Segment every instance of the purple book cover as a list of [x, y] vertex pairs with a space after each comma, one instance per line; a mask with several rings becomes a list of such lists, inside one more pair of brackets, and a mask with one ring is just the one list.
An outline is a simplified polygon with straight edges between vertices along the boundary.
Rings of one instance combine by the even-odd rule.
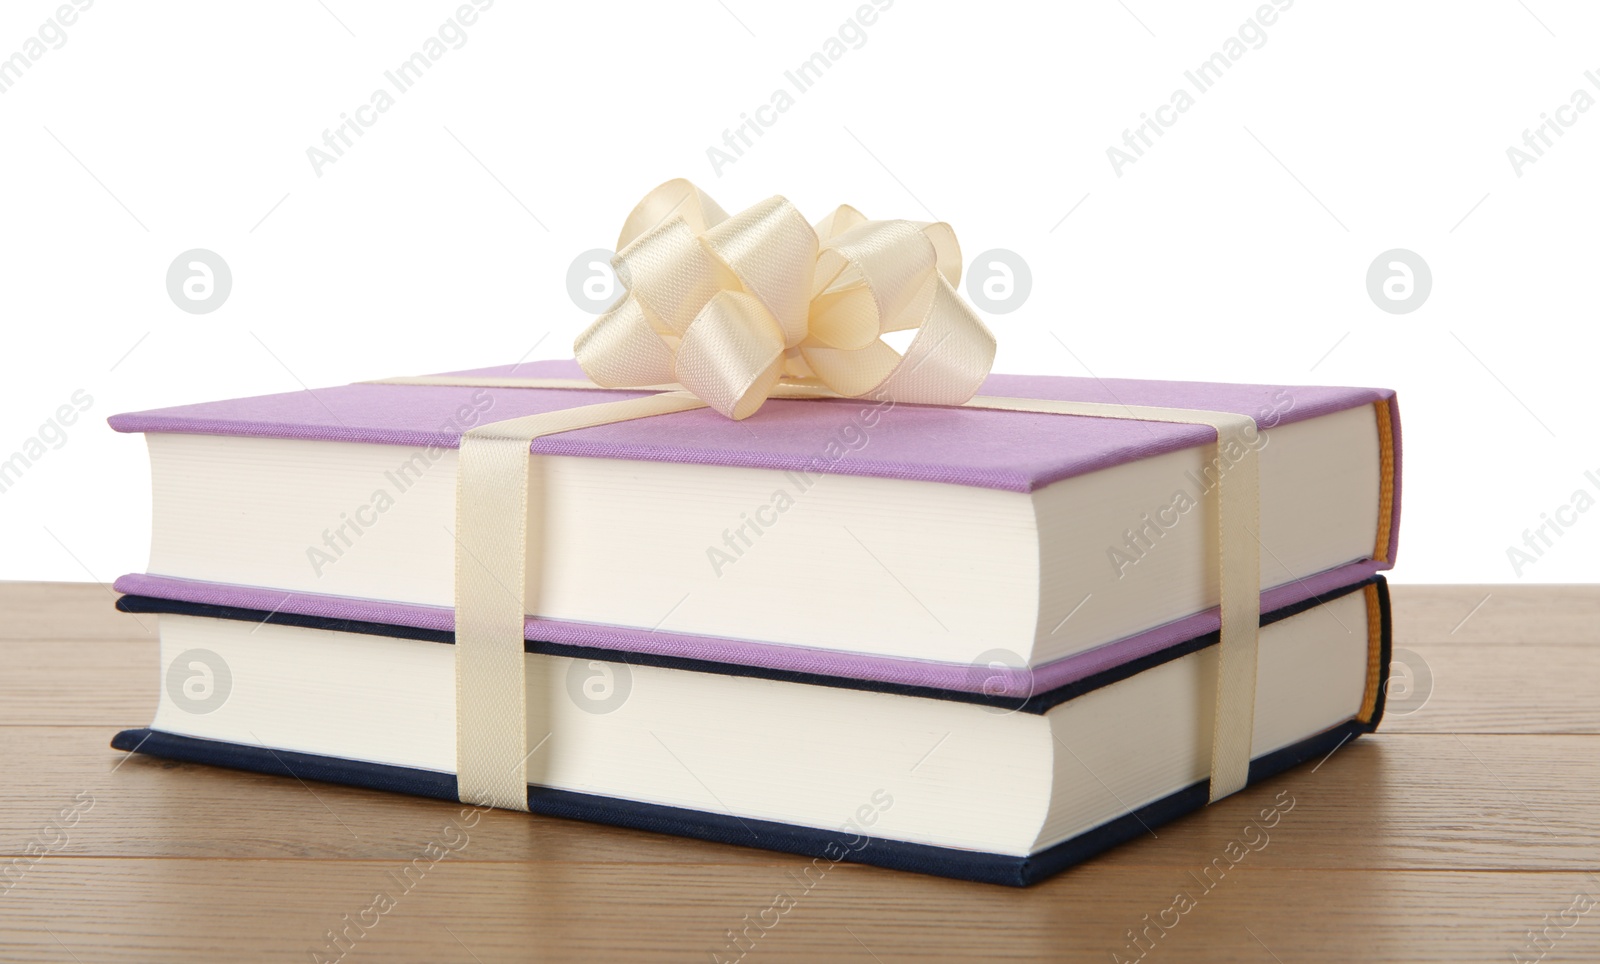
[[[1196, 425], [885, 403], [869, 399], [773, 400], [749, 421], [734, 422], [710, 410], [691, 411], [584, 429], [534, 440], [532, 453], [838, 473], [965, 485], [1026, 493], [1059, 480], [1214, 441], [1212, 428]], [[470, 425], [652, 393], [648, 392], [356, 384], [346, 386], [174, 407], [112, 416], [110, 426], [121, 432], [174, 432], [455, 448]], [[1371, 404], [1377, 409], [1388, 507], [1386, 552], [1263, 593], [1262, 612], [1298, 602], [1391, 567], [1396, 548], [1400, 507], [1400, 425], [1394, 393], [1384, 389], [990, 375], [980, 395], [1200, 409], [1250, 415], [1264, 429]], [[975, 685], [966, 666], [529, 618], [528, 639], [959, 690]], [[449, 609], [225, 585], [150, 575], [129, 575], [115, 584], [123, 592], [194, 602], [441, 629], [454, 626]], [[1217, 629], [1215, 608], [1038, 668], [1016, 670], [1006, 690], [1038, 693]], [[458, 375], [560, 378], [584, 377], [575, 362], [547, 361], [453, 373]]]

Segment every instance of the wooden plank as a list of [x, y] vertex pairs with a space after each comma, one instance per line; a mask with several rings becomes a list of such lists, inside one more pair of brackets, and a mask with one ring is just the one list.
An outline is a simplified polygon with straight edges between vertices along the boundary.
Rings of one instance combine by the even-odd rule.
[[1484, 643], [1468, 645], [1417, 642], [1396, 645], [1391, 666], [1391, 707], [1380, 726], [1384, 733], [1600, 733], [1600, 646], [1585, 644]]
[[[84, 807], [57, 853], [64, 858], [90, 856], [357, 859], [405, 859], [462, 814], [461, 804], [170, 761], [111, 749], [108, 743], [116, 728], [74, 727], [9, 727], [0, 732], [0, 772], [29, 774], [0, 799], [0, 858], [25, 854], [29, 842], [51, 835], [62, 808]], [[768, 852], [503, 811], [478, 815], [473, 835], [486, 859], [587, 861], [764, 864], [780, 858]]]
[[114, 607], [117, 595], [108, 584], [84, 583], [0, 582], [0, 640], [42, 641], [68, 639], [120, 641], [155, 637], [157, 622], [153, 616], [118, 613]]
[[1600, 584], [1558, 585], [1411, 585], [1391, 583], [1396, 644], [1405, 645], [1417, 642], [1488, 643], [1600, 643]]
[[126, 728], [131, 725], [142, 725], [153, 717], [161, 684], [158, 641], [153, 637], [124, 640], [78, 640], [0, 641], [0, 665], [7, 667], [0, 679], [0, 725], [77, 725]]
[[[8, 954], [31, 960], [150, 961], [265, 959], [334, 960], [341, 956], [434, 961], [565, 960], [836, 960], [840, 961], [1129, 960], [1142, 956], [1129, 937], [1167, 909], [1170, 930], [1147, 929], [1150, 958], [1190, 961], [1505, 961], [1528, 944], [1527, 930], [1567, 911], [1578, 893], [1600, 897], [1600, 878], [1579, 873], [1517, 874], [1407, 872], [1359, 876], [1241, 867], [1203, 887], [1185, 871], [1090, 864], [1028, 891], [928, 880], [870, 868], [838, 866], [805, 887], [797, 877], [806, 866], [740, 867], [649, 864], [476, 863], [468, 856], [421, 864], [407, 888], [395, 879], [403, 865], [391, 862], [51, 859], [34, 870], [4, 899]], [[1576, 916], [1570, 926], [1549, 931], [1554, 960], [1593, 959], [1600, 951], [1600, 920]], [[330, 933], [349, 927], [342, 945]]]
[[[1600, 736], [1377, 735], [1350, 742], [1320, 764], [1303, 766], [1116, 849], [1097, 863], [1200, 867], [1220, 852], [1283, 793], [1290, 806], [1257, 862], [1285, 868], [1562, 870], [1595, 867], [1600, 838], [1593, 800], [1600, 783]], [[18, 855], [59, 810], [87, 791], [96, 803], [71, 831], [64, 856], [401, 859], [459, 812], [456, 804], [126, 755], [106, 747], [111, 731], [84, 727], [11, 727], [0, 750], [0, 772], [29, 774], [0, 799], [0, 853]], [[724, 863], [745, 866], [785, 860], [781, 855], [574, 822], [497, 812], [481, 818], [477, 859], [523, 861]]]

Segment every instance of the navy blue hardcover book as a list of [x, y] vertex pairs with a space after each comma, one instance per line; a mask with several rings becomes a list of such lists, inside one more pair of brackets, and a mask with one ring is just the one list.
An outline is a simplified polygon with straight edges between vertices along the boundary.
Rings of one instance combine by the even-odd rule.
[[[530, 812], [986, 883], [1027, 886], [1208, 803], [1205, 750], [1217, 637], [1212, 631], [1038, 692], [996, 692], [981, 685], [954, 689], [535, 641], [525, 646], [530, 695], [541, 694], [546, 712], [530, 724]], [[163, 699], [152, 727], [120, 731], [111, 746], [163, 758], [455, 801], [449, 631], [184, 600], [174, 596], [123, 595], [120, 610], [162, 614]], [[1263, 614], [1250, 784], [1328, 754], [1381, 721], [1391, 644], [1388, 592], [1382, 576], [1372, 576]]]

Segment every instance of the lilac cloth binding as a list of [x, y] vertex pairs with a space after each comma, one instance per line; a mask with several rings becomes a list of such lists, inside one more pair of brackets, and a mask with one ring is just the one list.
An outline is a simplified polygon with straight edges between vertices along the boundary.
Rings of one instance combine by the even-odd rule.
[[[530, 450], [544, 454], [826, 472], [974, 486], [1025, 493], [1066, 478], [1210, 442], [1216, 435], [1208, 426], [902, 404], [876, 410], [872, 400], [770, 400], [754, 418], [738, 423], [705, 409], [585, 429], [537, 439]], [[478, 423], [653, 393], [356, 384], [332, 388], [205, 403], [114, 416], [108, 421], [116, 431], [209, 434], [456, 448], [461, 434], [458, 413], [486, 392], [492, 401]], [[1218, 610], [1211, 609], [1046, 665], [996, 676], [960, 665], [532, 618], [526, 622], [527, 639], [963, 691], [1005, 683], [1008, 695], [1042, 692], [1218, 629]], [[991, 374], [980, 394], [1226, 411], [1287, 424], [1388, 399], [1395, 452], [1394, 498], [1388, 550], [1384, 562], [1358, 561], [1262, 593], [1263, 613], [1357, 581], [1391, 566], [1397, 549], [1400, 506], [1400, 425], [1393, 391], [1384, 389], [1251, 385]], [[116, 581], [117, 591], [209, 604], [395, 624], [446, 631], [453, 629], [453, 611], [447, 608], [307, 594], [134, 573]], [[463, 375], [563, 378], [583, 377], [574, 361], [543, 361], [453, 373]]]
[[[770, 400], [753, 418], [737, 423], [706, 409], [583, 429], [536, 440], [530, 450], [543, 454], [805, 470], [826, 463], [830, 472], [1029, 492], [1062, 479], [1212, 441], [1216, 434], [1207, 426], [904, 404], [880, 412], [875, 426], [864, 426], [861, 413], [875, 404], [867, 400]], [[494, 401], [479, 421], [497, 420], [651, 394], [640, 392], [354, 384], [330, 388], [205, 403], [112, 416], [108, 424], [120, 432], [169, 432], [378, 443], [456, 448], [461, 433], [450, 424], [460, 406], [470, 404], [475, 392], [487, 391]], [[1258, 418], [1277, 409], [1276, 425], [1293, 423], [1389, 398], [1397, 431], [1392, 389], [1280, 386], [1046, 376], [990, 375], [979, 394], [1233, 412]], [[542, 361], [453, 373], [459, 375], [564, 378], [584, 377], [574, 361]], [[829, 443], [859, 430], [867, 443], [835, 462], [824, 455]], [[1285, 408], [1277, 393], [1286, 393], [1293, 406]]]
[[[1021, 697], [1042, 693], [1219, 629], [1218, 608], [1213, 608], [1029, 670], [989, 667], [979, 674], [967, 665], [823, 650], [811, 648], [530, 617], [525, 622], [525, 638], [571, 645], [923, 687]], [[454, 612], [450, 608], [247, 587], [146, 574], [127, 574], [115, 582], [117, 592], [212, 605], [406, 626], [448, 632], [454, 629]], [[1261, 611], [1265, 613], [1364, 580], [1385, 566], [1364, 559], [1262, 592]]]

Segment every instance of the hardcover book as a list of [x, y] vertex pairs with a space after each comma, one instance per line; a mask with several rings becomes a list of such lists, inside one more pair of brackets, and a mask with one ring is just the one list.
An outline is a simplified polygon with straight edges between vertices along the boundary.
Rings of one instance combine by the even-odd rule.
[[[1214, 631], [1031, 694], [984, 687], [1001, 668], [972, 667], [974, 689], [950, 690], [529, 641], [523, 658], [530, 701], [529, 811], [800, 854], [1013, 886], [1030, 884], [1206, 804], [1217, 646]], [[118, 605], [127, 612], [160, 613], [165, 684], [152, 726], [118, 733], [112, 746], [173, 759], [455, 800], [455, 691], [450, 632], [125, 595]], [[1263, 615], [1249, 780], [1253, 783], [1301, 762], [1320, 758], [1379, 725], [1391, 642], [1386, 585], [1380, 575]]]
[[[987, 650], [1006, 649], [1030, 667], [1072, 657], [1123, 638], [1179, 624], [1173, 640], [1216, 628], [1202, 614], [1218, 604], [1214, 509], [1207, 495], [1231, 467], [1207, 426], [894, 404], [870, 400], [770, 401], [757, 421], [733, 422], [705, 409], [579, 430], [535, 440], [528, 567], [530, 638], [624, 649], [718, 647], [742, 640], [847, 659], [860, 654], [963, 666]], [[439, 627], [451, 618], [456, 447], [464, 430], [481, 423], [650, 393], [358, 384], [114, 416], [113, 428], [147, 435], [153, 472], [154, 522], [149, 573], [123, 580], [124, 591], [198, 598], [197, 582], [272, 590], [286, 607], [316, 608], [323, 599], [357, 600], [374, 621]], [[1229, 411], [1257, 419], [1264, 610], [1304, 599], [1316, 587], [1352, 581], [1393, 565], [1399, 507], [1399, 426], [1392, 391], [992, 375], [983, 394]], [[467, 377], [581, 377], [572, 363], [548, 362], [463, 373]]]

